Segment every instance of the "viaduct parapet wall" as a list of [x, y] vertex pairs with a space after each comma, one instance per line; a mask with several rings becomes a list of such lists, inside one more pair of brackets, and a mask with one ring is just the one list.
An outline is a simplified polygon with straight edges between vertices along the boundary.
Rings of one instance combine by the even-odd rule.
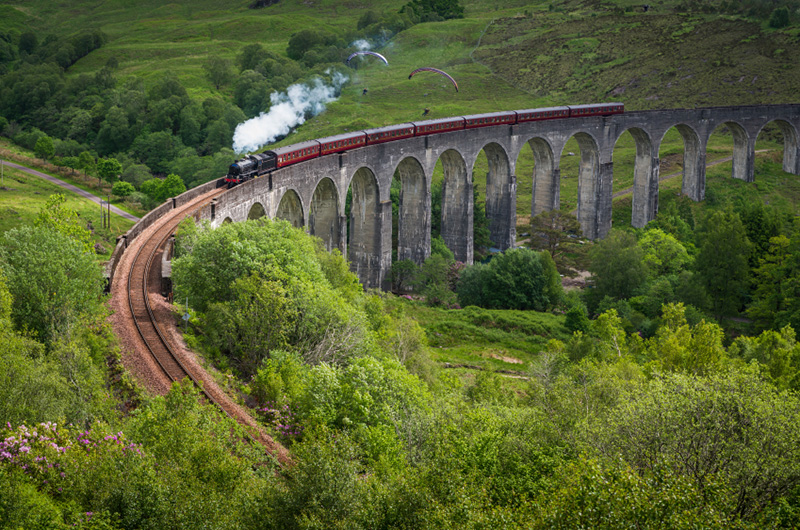
[[[777, 124], [784, 136], [783, 170], [800, 175], [800, 104], [721, 107], [630, 112], [603, 117], [567, 118], [463, 130], [384, 143], [303, 162], [275, 171], [268, 177], [254, 179], [229, 190], [199, 214], [214, 226], [265, 216], [284, 219], [322, 239], [329, 250], [340, 249], [365, 287], [389, 288], [392, 259], [392, 206], [390, 190], [395, 173], [401, 182], [397, 234], [397, 260], [409, 259], [420, 265], [430, 254], [431, 212], [431, 178], [437, 162], [441, 160], [444, 173], [441, 219], [441, 235], [458, 260], [472, 263], [473, 169], [482, 151], [488, 160], [486, 180], [486, 210], [493, 246], [502, 249], [513, 248], [516, 238], [516, 164], [522, 149], [531, 149], [535, 160], [533, 175], [520, 176], [533, 182], [532, 215], [559, 208], [560, 166], [565, 144], [574, 136], [580, 147], [577, 216], [586, 237], [603, 238], [612, 226], [613, 149], [620, 136], [628, 130], [635, 140], [634, 185], [631, 225], [640, 228], [656, 217], [658, 209], [659, 148], [666, 132], [675, 126], [684, 142], [682, 193], [699, 202], [705, 197], [706, 148], [710, 135], [723, 124], [730, 130], [734, 141], [732, 177], [749, 182], [754, 180], [755, 141], [766, 124]], [[144, 228], [139, 226], [175, 206], [169, 201], [138, 222], [124, 237], [130, 240]], [[188, 195], [216, 186], [215, 181], [189, 191], [174, 200], [181, 201]], [[348, 216], [345, 205], [348, 189], [352, 195]], [[124, 238], [114, 254], [124, 251]]]

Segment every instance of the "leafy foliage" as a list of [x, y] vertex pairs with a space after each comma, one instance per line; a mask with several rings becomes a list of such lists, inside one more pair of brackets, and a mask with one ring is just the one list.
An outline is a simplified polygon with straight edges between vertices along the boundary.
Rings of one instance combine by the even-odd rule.
[[54, 194], [49, 197], [47, 202], [40, 212], [34, 224], [35, 227], [51, 230], [60, 233], [81, 244], [85, 252], [92, 253], [93, 249], [90, 232], [80, 221], [76, 212], [70, 208], [66, 206], [66, 197], [62, 194]]
[[112, 187], [112, 193], [117, 196], [122, 198], [130, 196], [131, 194], [135, 192], [135, 188], [131, 183], [123, 181], [119, 181], [114, 183]]
[[234, 358], [241, 369], [242, 373], [254, 373], [256, 368], [269, 356], [271, 350], [286, 348], [290, 333], [297, 317], [296, 308], [289, 297], [280, 274], [270, 274], [268, 280], [262, 279], [256, 271], [250, 276], [237, 279], [232, 286], [234, 299], [229, 302], [214, 303], [209, 306], [209, 313], [210, 342]]
[[90, 254], [76, 241], [61, 233], [42, 226], [35, 228], [26, 227], [11, 230], [3, 234], [0, 249], [0, 259], [8, 281], [9, 290], [15, 301], [11, 316], [17, 328], [30, 330], [42, 341], [52, 346], [60, 336], [69, 337], [84, 316], [95, 312], [102, 292], [103, 280], [101, 271]]
[[53, 139], [48, 136], [41, 136], [36, 142], [34, 149], [34, 151], [37, 157], [47, 160], [53, 156], [55, 152], [55, 149]]
[[413, 0], [401, 8], [401, 12], [409, 13], [421, 21], [429, 21], [444, 20], [456, 18], [463, 18], [464, 8], [460, 4], [458, 0]]
[[[319, 243], [287, 222], [260, 220], [228, 224], [213, 230], [207, 227], [196, 228], [191, 223], [183, 226], [178, 238], [178, 256], [172, 265], [177, 297], [188, 297], [191, 305], [206, 314], [214, 329], [209, 335], [210, 344], [232, 359], [247, 374], [253, 374], [272, 349], [297, 349], [309, 363], [327, 362], [338, 363], [350, 356], [362, 354], [372, 348], [366, 314], [355, 305], [362, 295], [360, 287], [340, 256], [318, 254]], [[222, 271], [216, 263], [226, 263]]]
[[97, 163], [97, 171], [100, 177], [112, 184], [113, 184], [122, 171], [122, 165], [114, 158], [107, 159], [100, 159]]
[[589, 269], [593, 275], [595, 292], [594, 296], [601, 298], [606, 295], [616, 298], [629, 298], [634, 292], [646, 280], [647, 272], [643, 259], [643, 253], [636, 240], [635, 236], [628, 232], [612, 230], [609, 235], [594, 246], [590, 253], [591, 264]]
[[745, 289], [750, 275], [749, 260], [752, 247], [740, 218], [735, 212], [728, 210], [709, 214], [701, 225], [698, 235], [698, 255], [696, 259], [696, 268], [701, 281], [711, 300], [713, 314], [721, 316], [735, 315], [741, 307]]
[[799, 420], [800, 408], [796, 396], [781, 394], [755, 374], [746, 372], [735, 372], [702, 378], [674, 374], [652, 381], [644, 391], [633, 396], [627, 405], [619, 407], [602, 434], [603, 451], [611, 455], [622, 455], [635, 469], [655, 471], [666, 466], [691, 479], [704, 495], [720, 487], [719, 480], [734, 490], [733, 503], [728, 509], [731, 516], [748, 516], [772, 500], [796, 487], [800, 476], [797, 467], [797, 444], [787, 437]]
[[458, 285], [459, 301], [463, 304], [498, 309], [502, 308], [541, 311], [559, 302], [562, 296], [560, 280], [554, 265], [548, 256], [544, 260], [538, 252], [519, 247], [497, 255], [486, 265], [479, 264], [466, 268]]

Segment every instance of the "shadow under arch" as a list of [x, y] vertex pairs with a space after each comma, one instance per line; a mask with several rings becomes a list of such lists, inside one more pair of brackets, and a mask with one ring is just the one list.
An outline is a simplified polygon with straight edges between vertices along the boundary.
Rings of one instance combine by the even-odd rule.
[[300, 228], [304, 226], [302, 203], [299, 196], [296, 191], [289, 189], [284, 194], [278, 206], [276, 214], [276, 218], [288, 221], [294, 228]]
[[262, 204], [256, 201], [250, 208], [248, 212], [247, 219], [252, 220], [260, 218], [266, 216], [265, 210]]
[[681, 194], [685, 195], [695, 201], [703, 200], [705, 193], [705, 148], [701, 146], [700, 136], [694, 128], [687, 124], [679, 123], [666, 130], [660, 139], [658, 145], [659, 158], [661, 161], [660, 150], [665, 138], [673, 128], [680, 134], [683, 144]]
[[[364, 287], [380, 287], [382, 281], [381, 272], [381, 263], [382, 259], [381, 244], [383, 221], [378, 182], [373, 172], [369, 168], [361, 167], [355, 173], [350, 184], [352, 195], [349, 224], [349, 246], [347, 250], [347, 257], [350, 262], [350, 268], [359, 278]], [[389, 252], [389, 262], [392, 256]]]
[[[484, 146], [483, 151], [486, 156], [488, 164], [488, 171], [486, 175], [486, 214], [489, 224], [490, 239], [494, 246], [502, 250], [513, 248], [516, 237], [516, 188], [514, 176], [511, 174], [509, 156], [503, 147], [493, 142]], [[476, 182], [473, 174], [472, 182]]]
[[326, 176], [319, 181], [313, 193], [309, 214], [309, 230], [311, 234], [323, 240], [326, 249], [330, 252], [334, 249], [344, 250], [342, 247], [341, 226], [339, 212], [339, 194], [333, 181]]
[[444, 177], [442, 187], [441, 226], [440, 233], [447, 247], [454, 253], [455, 259], [472, 265], [473, 257], [473, 194], [471, 176], [467, 171], [466, 163], [462, 155], [453, 149], [449, 149], [441, 154], [440, 159], [442, 163]]
[[[654, 145], [649, 133], [639, 127], [632, 127], [623, 132], [627, 132], [633, 137], [635, 146], [635, 153], [633, 173], [633, 189], [631, 225], [637, 228], [642, 228], [657, 215], [658, 207], [658, 185], [659, 171], [658, 158], [654, 156]], [[617, 140], [622, 137], [622, 133]]]
[[751, 181], [753, 173], [752, 160], [748, 155], [749, 139], [749, 135], [742, 125], [733, 121], [727, 121], [717, 125], [709, 134], [709, 138], [722, 127], [726, 127], [731, 133], [733, 140], [732, 169], [732, 177], [744, 181]]
[[[591, 239], [595, 239], [604, 235], [600, 233], [598, 225], [598, 193], [600, 168], [598, 143], [593, 136], [585, 132], [579, 132], [573, 135], [578, 143], [581, 154], [579, 165], [577, 189], [577, 218], [580, 224], [583, 235]], [[563, 149], [561, 155], [563, 158]]]
[[559, 209], [559, 170], [554, 167], [554, 156], [552, 147], [547, 140], [537, 137], [527, 141], [533, 153], [534, 161], [531, 208], [531, 217], [535, 216], [543, 212]]
[[231, 218], [232, 217], [225, 217], [222, 222], [222, 224], [231, 223], [233, 222]]
[[430, 254], [431, 222], [431, 195], [424, 169], [418, 160], [411, 156], [402, 160], [398, 165], [395, 172], [400, 181], [399, 205], [398, 210], [397, 261], [408, 259], [420, 266]]
[[798, 160], [798, 131], [792, 124], [784, 120], [776, 119], [765, 124], [756, 135], [756, 139], [766, 127], [770, 125], [777, 125], [783, 136], [783, 171], [792, 174], [800, 174], [800, 160]]

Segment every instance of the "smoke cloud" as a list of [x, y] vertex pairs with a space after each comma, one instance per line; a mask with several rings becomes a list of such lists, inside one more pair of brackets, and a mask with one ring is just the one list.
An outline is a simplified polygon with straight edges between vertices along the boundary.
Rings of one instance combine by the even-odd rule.
[[355, 48], [359, 51], [367, 51], [371, 49], [371, 46], [370, 42], [364, 39], [359, 39], [361, 40], [357, 40], [350, 44], [350, 47], [354, 47]]
[[271, 105], [269, 111], [238, 125], [235, 130], [233, 138], [233, 149], [237, 154], [256, 150], [263, 146], [273, 142], [278, 138], [286, 135], [296, 126], [305, 122], [307, 118], [315, 116], [325, 110], [327, 104], [338, 99], [340, 88], [349, 80], [347, 76], [339, 72], [333, 72], [331, 80], [332, 84], [328, 85], [318, 78], [308, 84], [293, 84], [283, 93], [274, 92], [270, 95]]

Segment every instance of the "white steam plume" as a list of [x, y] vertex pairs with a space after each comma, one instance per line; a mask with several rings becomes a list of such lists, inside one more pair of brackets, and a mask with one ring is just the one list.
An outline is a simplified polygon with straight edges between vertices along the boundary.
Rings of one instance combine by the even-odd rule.
[[296, 84], [289, 86], [285, 93], [274, 92], [270, 95], [271, 105], [269, 111], [238, 125], [235, 130], [233, 137], [233, 149], [237, 154], [256, 150], [265, 145], [273, 142], [278, 138], [287, 134], [297, 125], [304, 123], [307, 115], [315, 116], [325, 110], [327, 104], [338, 99], [339, 90], [344, 83], [348, 81], [348, 77], [340, 72], [333, 72], [332, 77], [332, 85], [326, 85], [318, 77], [312, 84]]
[[359, 39], [361, 40], [357, 40], [350, 44], [350, 47], [354, 47], [355, 48], [359, 51], [366, 51], [371, 49], [371, 45], [370, 42], [364, 39]]

